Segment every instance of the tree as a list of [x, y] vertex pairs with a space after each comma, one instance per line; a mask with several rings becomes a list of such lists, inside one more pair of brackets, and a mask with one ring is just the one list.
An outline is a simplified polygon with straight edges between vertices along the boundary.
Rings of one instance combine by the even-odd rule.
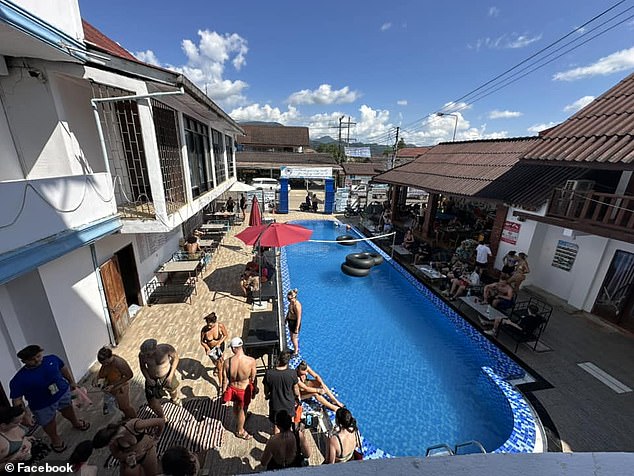
[[339, 163], [344, 160], [344, 152], [339, 150], [338, 144], [334, 143], [329, 144], [319, 144], [316, 149], [317, 152], [322, 153], [326, 153], [331, 154], [334, 159]]
[[397, 145], [397, 150], [398, 150], [402, 149], [406, 147], [406, 144], [403, 138], [401, 137], [398, 142]]

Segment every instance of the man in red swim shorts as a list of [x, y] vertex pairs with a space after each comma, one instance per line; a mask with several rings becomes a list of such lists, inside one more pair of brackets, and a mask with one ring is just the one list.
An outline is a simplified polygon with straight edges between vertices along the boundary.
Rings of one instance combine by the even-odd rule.
[[242, 338], [234, 337], [230, 342], [230, 346], [234, 355], [223, 363], [223, 370], [225, 377], [223, 380], [223, 401], [226, 403], [233, 402], [233, 411], [237, 421], [236, 436], [246, 440], [251, 439], [251, 435], [246, 432], [244, 428], [247, 410], [252, 398], [258, 391], [256, 384], [256, 363], [254, 359], [244, 354]]

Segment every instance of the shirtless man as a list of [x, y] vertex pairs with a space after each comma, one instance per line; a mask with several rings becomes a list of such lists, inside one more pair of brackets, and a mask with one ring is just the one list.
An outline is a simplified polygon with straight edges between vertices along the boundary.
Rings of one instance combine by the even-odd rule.
[[201, 252], [201, 248], [198, 239], [195, 235], [192, 235], [187, 238], [184, 248], [190, 257], [195, 257], [197, 253]]
[[225, 348], [225, 341], [228, 335], [225, 325], [217, 322], [217, 317], [214, 311], [205, 317], [206, 325], [201, 329], [200, 342], [202, 346], [216, 368], [216, 373], [218, 377], [218, 393], [223, 387], [223, 355]]
[[497, 283], [490, 284], [484, 287], [483, 297], [486, 302], [498, 310], [503, 311], [512, 307], [514, 295], [513, 288], [508, 283], [508, 275], [502, 273]]
[[147, 339], [140, 345], [139, 362], [140, 368], [142, 373], [145, 378], [145, 392], [149, 407], [153, 410], [156, 415], [161, 418], [165, 418], [164, 413], [161, 406], [160, 399], [167, 394], [169, 394], [171, 402], [176, 405], [180, 405], [180, 399], [177, 394], [177, 390], [179, 383], [175, 375], [179, 360], [179, 357], [174, 347], [168, 344], [157, 344], [156, 339]]
[[242, 338], [235, 337], [229, 342], [234, 356], [224, 362], [223, 369], [225, 376], [223, 380], [223, 401], [226, 403], [233, 402], [233, 412], [237, 422], [236, 431], [235, 435], [239, 438], [248, 440], [253, 437], [245, 431], [244, 427], [247, 411], [252, 398], [258, 393], [256, 381], [256, 363], [254, 359], [244, 354]]
[[[300, 392], [300, 398], [303, 400], [313, 397], [323, 406], [335, 412], [339, 408], [344, 406], [334, 395], [325, 384], [319, 374], [314, 371], [311, 367], [307, 365], [305, 361], [301, 361], [296, 369], [298, 380], [298, 384]], [[309, 374], [313, 379], [308, 379]], [[329, 399], [325, 398], [326, 395]]]

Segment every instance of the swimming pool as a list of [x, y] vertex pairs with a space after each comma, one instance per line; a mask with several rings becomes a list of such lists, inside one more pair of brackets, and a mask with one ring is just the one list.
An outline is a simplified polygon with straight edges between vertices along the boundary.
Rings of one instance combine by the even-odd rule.
[[[517, 406], [520, 395], [499, 379], [522, 377], [524, 371], [397, 265], [389, 260], [374, 268], [366, 278], [354, 278], [341, 273], [340, 266], [349, 252], [374, 251], [366, 241], [345, 247], [334, 243], [306, 242], [284, 248], [282, 254], [284, 293], [289, 287], [299, 288], [299, 299], [304, 307], [300, 340], [301, 357], [317, 370], [356, 417], [365, 440], [384, 453], [395, 456], [423, 455], [427, 447], [441, 443], [452, 445], [469, 440], [480, 441], [487, 450], [530, 451], [531, 424], [521, 426], [520, 446], [514, 446], [518, 431]], [[333, 240], [344, 231], [332, 221], [304, 221], [299, 223], [314, 230], [312, 240]], [[531, 412], [519, 402], [523, 416]]]

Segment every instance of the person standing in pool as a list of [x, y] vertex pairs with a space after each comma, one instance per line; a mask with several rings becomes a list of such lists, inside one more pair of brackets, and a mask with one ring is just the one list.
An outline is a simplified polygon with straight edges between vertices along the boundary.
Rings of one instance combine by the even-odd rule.
[[301, 326], [302, 316], [302, 304], [297, 300], [298, 288], [288, 291], [287, 296], [289, 303], [286, 319], [294, 349], [293, 354], [298, 355], [298, 338]]

